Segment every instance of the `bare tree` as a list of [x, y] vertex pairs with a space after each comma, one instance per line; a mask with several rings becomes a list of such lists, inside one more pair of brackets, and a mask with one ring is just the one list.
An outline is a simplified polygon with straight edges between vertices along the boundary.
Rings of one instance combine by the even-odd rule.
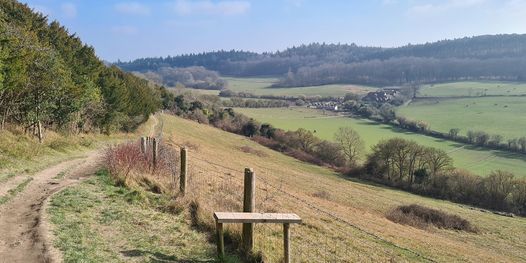
[[354, 166], [360, 158], [364, 151], [364, 143], [359, 134], [355, 130], [350, 127], [340, 127], [335, 135], [335, 139], [340, 145], [344, 154], [348, 161], [349, 165]]

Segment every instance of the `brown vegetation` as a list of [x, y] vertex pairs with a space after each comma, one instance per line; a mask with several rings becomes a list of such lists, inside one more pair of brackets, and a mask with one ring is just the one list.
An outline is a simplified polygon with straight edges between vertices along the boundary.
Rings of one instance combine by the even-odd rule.
[[151, 147], [146, 147], [149, 149], [143, 154], [138, 143], [128, 143], [110, 147], [106, 151], [105, 155], [106, 165], [110, 173], [116, 184], [132, 188], [141, 188], [156, 193], [172, 193], [174, 185], [173, 181], [173, 177], [176, 171], [175, 165], [178, 159], [178, 155], [170, 149], [161, 146], [159, 150], [158, 157], [156, 165], [153, 164], [152, 153]]
[[439, 210], [429, 208], [414, 204], [410, 205], [406, 205], [400, 206], [388, 212], [386, 218], [394, 222], [402, 224], [409, 225], [420, 228], [425, 229], [432, 225], [438, 228], [471, 232], [475, 233], [478, 232], [477, 228], [472, 225], [469, 221], [456, 215], [449, 214]]

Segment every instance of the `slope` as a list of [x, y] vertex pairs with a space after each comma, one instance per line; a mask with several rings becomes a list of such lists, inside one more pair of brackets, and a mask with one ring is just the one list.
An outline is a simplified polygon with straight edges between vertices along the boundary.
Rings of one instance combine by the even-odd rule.
[[[293, 255], [299, 262], [384, 261], [522, 261], [526, 259], [526, 220], [522, 218], [509, 218], [451, 203], [417, 196], [355, 180], [348, 180], [327, 169], [303, 163], [263, 147], [243, 137], [227, 133], [211, 127], [175, 117], [163, 115], [165, 143], [176, 146], [185, 145], [190, 149], [189, 198], [195, 200], [203, 223], [212, 225], [212, 211], [241, 211], [243, 171], [245, 167], [254, 168], [257, 177], [256, 210], [262, 212], [295, 212], [304, 219], [304, 223], [293, 228]], [[385, 218], [384, 214], [398, 205], [415, 203], [449, 212], [468, 219], [481, 231], [477, 234], [430, 228], [424, 230], [393, 223]], [[256, 229], [256, 246], [273, 262], [280, 260], [282, 253], [280, 241], [281, 226], [268, 226], [258, 225]], [[239, 231], [237, 226], [229, 226], [230, 231]]]

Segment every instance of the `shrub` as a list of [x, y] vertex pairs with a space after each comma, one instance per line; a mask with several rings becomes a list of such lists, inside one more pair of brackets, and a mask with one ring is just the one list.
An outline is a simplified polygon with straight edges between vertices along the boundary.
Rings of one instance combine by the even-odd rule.
[[425, 229], [432, 225], [438, 228], [456, 230], [476, 233], [478, 230], [467, 220], [455, 215], [449, 214], [439, 210], [429, 208], [414, 204], [410, 205], [400, 206], [388, 212], [386, 218], [394, 222]]
[[151, 147], [145, 153], [141, 153], [140, 143], [127, 143], [111, 147], [106, 150], [105, 155], [106, 166], [116, 184], [134, 189], [140, 189], [149, 191], [155, 193], [170, 193], [173, 187], [172, 180], [177, 164], [177, 154], [172, 150], [161, 145], [159, 146], [157, 164], [153, 166]]

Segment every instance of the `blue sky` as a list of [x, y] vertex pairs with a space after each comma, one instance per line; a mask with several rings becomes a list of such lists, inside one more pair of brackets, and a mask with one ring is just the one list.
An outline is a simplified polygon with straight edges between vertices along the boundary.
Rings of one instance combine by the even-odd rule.
[[362, 45], [391, 47], [413, 43], [422, 43], [445, 39], [486, 34], [513, 33], [526, 33], [526, 0], [331, 0], [140, 0], [21, 0], [36, 10], [49, 16], [51, 20], [57, 20], [79, 36], [87, 43], [94, 46], [101, 58], [111, 61], [132, 59], [141, 57], [173, 55], [223, 49], [240, 49], [254, 51], [276, 51], [295, 45], [313, 42], [340, 43], [354, 43]]

